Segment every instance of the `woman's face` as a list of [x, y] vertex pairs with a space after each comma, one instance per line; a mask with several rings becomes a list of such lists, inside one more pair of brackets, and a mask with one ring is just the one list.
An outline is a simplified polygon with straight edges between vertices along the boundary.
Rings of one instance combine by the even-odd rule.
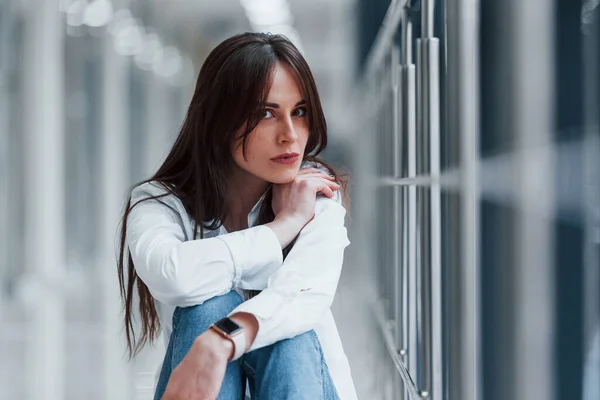
[[236, 140], [233, 157], [238, 166], [249, 173], [262, 180], [276, 184], [288, 183], [294, 179], [300, 167], [309, 135], [307, 110], [304, 99], [293, 73], [287, 66], [277, 62], [273, 75], [273, 82], [264, 107], [264, 117], [247, 138], [246, 158], [244, 160], [242, 140]]

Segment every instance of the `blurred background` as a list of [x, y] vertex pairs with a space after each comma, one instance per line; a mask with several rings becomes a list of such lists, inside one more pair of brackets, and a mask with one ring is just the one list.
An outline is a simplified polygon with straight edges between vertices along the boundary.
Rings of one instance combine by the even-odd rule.
[[252, 30], [286, 34], [302, 51], [314, 72], [330, 128], [330, 143], [325, 158], [351, 171], [350, 245], [333, 309], [360, 399], [481, 399], [600, 400], [600, 0], [0, 0], [0, 399], [151, 399], [155, 374], [165, 352], [161, 340], [131, 361], [127, 361], [115, 261], [116, 230], [128, 188], [151, 175], [158, 168], [178, 133], [200, 66], [212, 47], [233, 34]]

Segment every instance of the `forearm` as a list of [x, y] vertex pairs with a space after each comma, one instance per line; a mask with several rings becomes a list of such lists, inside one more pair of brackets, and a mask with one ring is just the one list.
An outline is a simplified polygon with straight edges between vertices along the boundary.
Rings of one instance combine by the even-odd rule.
[[[254, 298], [238, 307], [243, 309], [231, 314], [230, 318], [243, 327], [246, 338], [246, 351], [302, 332], [319, 319], [330, 305], [334, 295], [340, 275], [344, 248], [349, 244], [346, 229], [343, 224], [345, 209], [335, 206], [325, 214], [321, 215], [320, 223], [312, 222], [306, 226], [293, 217], [280, 215], [272, 222], [266, 225], [273, 230], [283, 249], [298, 236], [300, 231], [304, 232], [288, 257], [288, 265], [270, 277], [270, 287]], [[256, 344], [259, 325], [259, 317], [264, 325], [263, 335]], [[281, 324], [283, 320], [291, 317], [297, 322]], [[288, 296], [291, 290], [293, 301], [284, 301]], [[279, 331], [282, 325], [289, 328], [284, 331]], [[229, 358], [233, 353], [228, 353]]]
[[277, 216], [273, 222], [264, 225], [267, 226], [273, 231], [278, 239], [282, 249], [286, 247], [294, 240], [305, 225], [301, 218], [296, 217], [292, 215], [287, 215], [283, 214]]
[[345, 210], [338, 204], [327, 199], [322, 202], [316, 217], [302, 229], [294, 245], [281, 267], [269, 278], [267, 287], [256, 296], [238, 306], [230, 315], [243, 312], [254, 315], [260, 325], [260, 329], [249, 348], [250, 351], [299, 334], [311, 329], [319, 321], [330, 306], [334, 298], [342, 267], [344, 250], [349, 243], [344, 222]]

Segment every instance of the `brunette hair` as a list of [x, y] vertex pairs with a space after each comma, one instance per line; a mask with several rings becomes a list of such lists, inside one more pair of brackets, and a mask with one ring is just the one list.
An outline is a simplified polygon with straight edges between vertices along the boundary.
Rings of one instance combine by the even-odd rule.
[[[315, 157], [327, 146], [327, 127], [315, 81], [307, 62], [295, 46], [285, 36], [262, 33], [244, 33], [232, 37], [219, 44], [207, 57], [200, 71], [193, 96], [178, 136], [170, 152], [156, 173], [149, 179], [133, 186], [152, 181], [160, 183], [166, 190], [166, 194], [147, 198], [140, 201], [155, 199], [171, 194], [177, 196], [195, 222], [195, 233], [199, 227], [201, 239], [205, 229], [217, 229], [226, 218], [228, 211], [225, 207], [228, 177], [233, 160], [231, 144], [241, 128], [244, 157], [248, 136], [259, 123], [264, 113], [262, 106], [266, 101], [272, 82], [272, 74], [276, 63], [283, 63], [293, 71], [306, 101], [309, 130], [309, 136], [304, 155], [304, 161], [318, 161], [335, 174], [332, 168]], [[131, 256], [126, 245], [127, 220], [132, 208], [140, 202], [132, 204], [130, 194], [124, 212], [121, 227], [119, 252], [117, 265], [121, 296], [124, 303], [124, 319], [128, 348], [130, 357], [135, 356], [147, 342], [153, 342], [161, 330], [154, 301], [147, 286], [139, 279]], [[137, 286], [141, 324], [141, 332], [139, 337], [134, 333], [133, 314], [134, 286]], [[271, 222], [274, 217], [269, 194], [261, 207], [259, 223]], [[338, 181], [345, 187], [345, 179], [336, 175]]]

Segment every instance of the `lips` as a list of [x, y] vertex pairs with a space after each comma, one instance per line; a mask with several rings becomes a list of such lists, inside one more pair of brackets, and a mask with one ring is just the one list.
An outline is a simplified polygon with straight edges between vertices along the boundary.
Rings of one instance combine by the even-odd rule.
[[272, 161], [283, 164], [292, 164], [298, 161], [299, 155], [298, 153], [285, 153], [271, 159]]

